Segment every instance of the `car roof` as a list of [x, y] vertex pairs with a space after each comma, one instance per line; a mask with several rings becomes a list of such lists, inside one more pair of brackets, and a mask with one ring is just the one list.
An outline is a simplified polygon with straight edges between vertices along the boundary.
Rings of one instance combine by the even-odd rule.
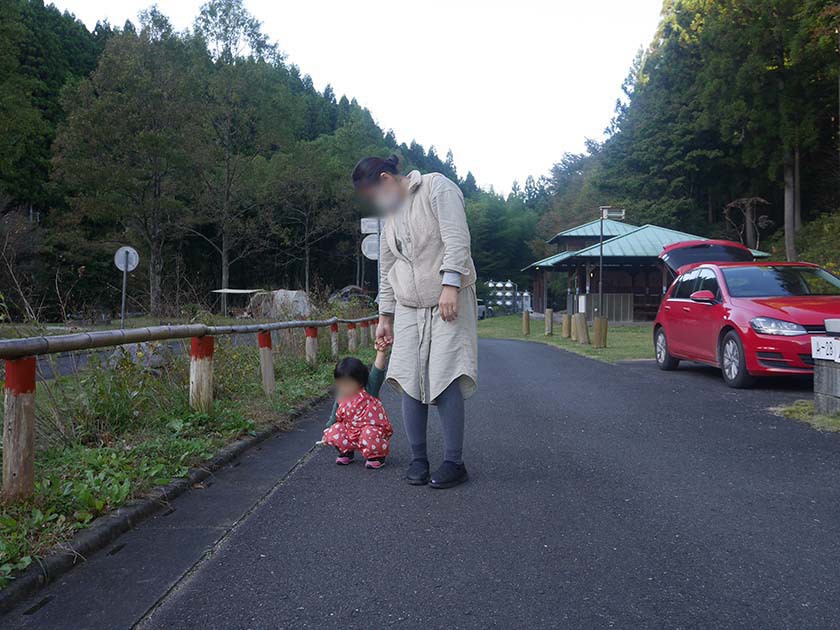
[[789, 267], [799, 267], [820, 268], [817, 264], [805, 262], [795, 262], [779, 261], [775, 262], [769, 261], [754, 262], [704, 262], [694, 263], [680, 267], [678, 275], [682, 275], [687, 272], [702, 267], [734, 268], [757, 267], [776, 267], [780, 266]]
[[730, 247], [735, 249], [739, 249], [747, 251], [752, 251], [741, 243], [735, 241], [715, 239], [696, 239], [698, 240], [679, 241], [664, 246], [660, 257], [675, 250], [686, 249], [703, 246], [707, 247], [712, 246], [717, 246]]

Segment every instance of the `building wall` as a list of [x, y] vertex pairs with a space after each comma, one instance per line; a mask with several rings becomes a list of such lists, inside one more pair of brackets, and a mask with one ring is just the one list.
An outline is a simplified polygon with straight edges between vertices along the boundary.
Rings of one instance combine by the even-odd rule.
[[[633, 295], [633, 321], [649, 321], [654, 317], [662, 296], [662, 272], [658, 263], [645, 265], [637, 265], [620, 268], [605, 268], [603, 294], [620, 295]], [[584, 265], [571, 270], [554, 270], [550, 272], [545, 269], [532, 271], [533, 308], [537, 312], [543, 312], [547, 306], [565, 304], [567, 296], [553, 295], [547, 289], [550, 285], [548, 273], [568, 273], [570, 278], [570, 291], [574, 295], [587, 293], [587, 269]], [[598, 265], [591, 265], [589, 269], [588, 286], [590, 295], [598, 295]]]

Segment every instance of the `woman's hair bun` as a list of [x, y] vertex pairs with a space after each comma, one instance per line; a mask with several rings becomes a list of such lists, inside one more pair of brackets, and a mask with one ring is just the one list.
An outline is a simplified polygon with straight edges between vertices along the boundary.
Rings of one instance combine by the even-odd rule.
[[385, 159], [373, 156], [364, 158], [357, 163], [352, 174], [352, 179], [355, 187], [358, 189], [378, 184], [382, 174], [387, 173], [394, 176], [399, 175], [399, 157], [392, 154], [389, 158]]

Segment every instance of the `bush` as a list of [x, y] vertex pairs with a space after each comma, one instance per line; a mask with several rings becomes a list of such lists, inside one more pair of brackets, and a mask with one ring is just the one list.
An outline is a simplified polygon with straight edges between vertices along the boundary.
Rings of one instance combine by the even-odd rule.
[[837, 240], [840, 233], [840, 211], [828, 214], [824, 214], [803, 226], [797, 235], [797, 245], [799, 249], [799, 256], [801, 260], [818, 264], [835, 273], [840, 273], [840, 248]]

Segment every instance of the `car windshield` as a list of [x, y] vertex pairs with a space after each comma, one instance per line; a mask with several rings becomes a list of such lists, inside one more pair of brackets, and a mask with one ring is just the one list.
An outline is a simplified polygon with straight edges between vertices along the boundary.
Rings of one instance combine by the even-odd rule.
[[731, 297], [768, 297], [826, 295], [840, 295], [840, 279], [822, 269], [813, 267], [781, 266], [758, 266], [754, 267], [741, 267], [723, 268], [722, 271]]

